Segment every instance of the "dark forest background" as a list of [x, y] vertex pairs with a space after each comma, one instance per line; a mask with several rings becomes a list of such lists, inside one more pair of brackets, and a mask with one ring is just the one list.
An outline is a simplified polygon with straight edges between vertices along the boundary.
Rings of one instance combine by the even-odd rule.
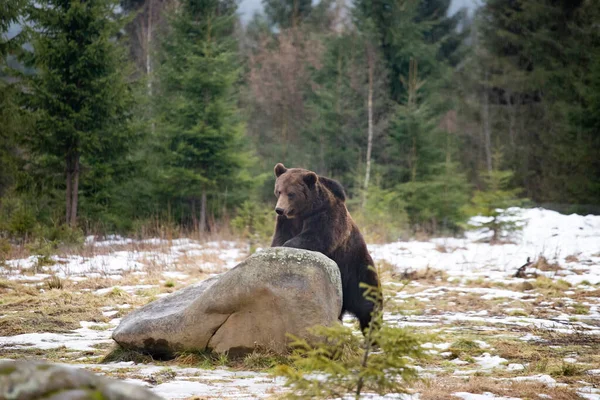
[[[233, 230], [244, 235], [266, 235], [272, 231], [273, 167], [279, 161], [290, 167], [303, 167], [341, 181], [348, 193], [350, 210], [372, 239], [391, 240], [403, 235], [460, 233], [470, 215], [513, 205], [540, 205], [563, 212], [600, 213], [600, 2], [596, 0], [486, 0], [472, 14], [464, 10], [449, 16], [450, 0], [274, 0], [263, 0], [264, 12], [241, 24], [234, 0], [11, 0], [0, 5], [0, 238], [16, 241], [39, 237], [60, 241], [77, 240], [83, 233], [155, 235], [169, 229], [204, 234]], [[16, 25], [23, 27], [17, 35], [7, 33]]]

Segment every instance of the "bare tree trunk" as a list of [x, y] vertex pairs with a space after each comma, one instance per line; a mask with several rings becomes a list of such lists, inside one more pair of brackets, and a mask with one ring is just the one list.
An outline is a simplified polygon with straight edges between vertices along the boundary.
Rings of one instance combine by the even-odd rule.
[[191, 216], [193, 225], [193, 229], [197, 231], [199, 228], [197, 216], [196, 211], [196, 200], [197, 199], [193, 198], [190, 200]]
[[298, 5], [297, 0], [294, 0], [293, 2], [292, 19], [292, 23], [291, 25], [294, 30], [297, 27], [298, 21], [297, 22], [298, 14]]
[[66, 216], [65, 223], [68, 224], [70, 223], [71, 215], [71, 211], [72, 189], [72, 159], [70, 153], [66, 158]]
[[[411, 58], [409, 64], [408, 98], [408, 108], [411, 113], [416, 112], [416, 103], [417, 91], [419, 87], [418, 76], [418, 66], [417, 61]], [[411, 150], [409, 160], [409, 164], [411, 172], [411, 180], [412, 182], [416, 181], [418, 160], [417, 147], [417, 133], [408, 131], [408, 133], [412, 138]], [[410, 131], [410, 124], [409, 129]]]
[[342, 22], [342, 17], [344, 6], [344, 0], [336, 0], [336, 3], [334, 9], [334, 14], [332, 20], [332, 27], [334, 31], [338, 34], [339, 34], [343, 33], [344, 27], [343, 20]]
[[486, 84], [484, 87], [484, 97], [482, 107], [483, 130], [484, 142], [484, 148], [486, 160], [486, 165], [488, 172], [491, 172], [493, 168], [492, 161], [491, 136], [490, 116], [489, 107], [489, 94], [488, 87], [489, 71], [486, 70], [484, 80]]
[[74, 158], [73, 173], [72, 196], [71, 204], [70, 223], [70, 227], [75, 228], [77, 224], [78, 200], [78, 189], [80, 173], [80, 155], [76, 154]]
[[367, 200], [367, 194], [370, 177], [371, 161], [373, 130], [373, 86], [374, 64], [374, 56], [372, 47], [368, 44], [367, 51], [368, 73], [368, 96], [367, 100], [368, 122], [368, 138], [366, 160], [366, 168], [365, 179], [363, 187], [363, 191], [362, 208], [365, 208]]
[[152, 71], [151, 60], [151, 51], [152, 33], [153, 11], [154, 0], [148, 0], [148, 13], [147, 18], [146, 41], [145, 51], [146, 55], [146, 68], [147, 82], [148, 94], [151, 98], [152, 94], [152, 81], [150, 75]]
[[201, 233], [205, 232], [206, 228], [206, 207], [207, 199], [206, 190], [203, 190], [201, 198], [201, 208], [200, 213], [199, 230]]

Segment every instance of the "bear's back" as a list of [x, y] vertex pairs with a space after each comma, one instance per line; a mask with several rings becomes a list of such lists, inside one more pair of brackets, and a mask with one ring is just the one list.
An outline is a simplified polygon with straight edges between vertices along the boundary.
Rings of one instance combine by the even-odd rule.
[[347, 200], [346, 199], [345, 191], [342, 185], [338, 182], [332, 179], [320, 176], [319, 177], [319, 182], [334, 194], [334, 196], [338, 198], [343, 201]]

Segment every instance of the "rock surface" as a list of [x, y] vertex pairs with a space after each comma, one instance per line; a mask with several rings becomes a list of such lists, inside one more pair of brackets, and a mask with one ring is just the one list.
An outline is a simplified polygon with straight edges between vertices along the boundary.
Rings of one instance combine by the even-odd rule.
[[19, 361], [6, 360], [0, 362], [0, 399], [7, 399], [30, 400], [43, 398], [49, 400], [160, 400], [161, 398], [142, 386], [121, 382], [96, 375], [86, 370], [59, 365], [31, 361], [17, 360]]
[[285, 333], [307, 338], [306, 329], [315, 325], [329, 325], [337, 321], [342, 305], [342, 290], [339, 270], [335, 262], [317, 252], [279, 247], [267, 249], [253, 255], [232, 269], [218, 276], [190, 286], [155, 301], [127, 315], [113, 333], [113, 339], [123, 347], [141, 350], [159, 357], [170, 357], [175, 351], [189, 350], [196, 351], [205, 349], [233, 354], [246, 353], [258, 348], [279, 352], [284, 351], [289, 340]]

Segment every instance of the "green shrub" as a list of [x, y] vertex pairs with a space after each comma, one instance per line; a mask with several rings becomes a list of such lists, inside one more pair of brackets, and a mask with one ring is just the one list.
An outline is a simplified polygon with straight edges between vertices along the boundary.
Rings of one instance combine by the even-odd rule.
[[360, 228], [367, 241], [371, 243], [395, 241], [401, 237], [407, 232], [408, 224], [408, 218], [405, 211], [405, 205], [395, 191], [381, 189], [378, 185], [374, 184], [369, 187], [365, 208], [361, 208], [354, 200], [349, 202], [353, 218]]
[[231, 222], [231, 226], [235, 233], [239, 235], [244, 239], [249, 241], [251, 252], [252, 254], [257, 246], [267, 246], [274, 232], [274, 211], [268, 206], [251, 201], [246, 201], [238, 208], [236, 217]]
[[[490, 235], [489, 242], [493, 244], [505, 241], [509, 241], [514, 233], [520, 231], [524, 225], [516, 210], [511, 208], [525, 205], [527, 200], [518, 198], [521, 189], [510, 189], [510, 183], [513, 177], [513, 171], [495, 169], [482, 173], [485, 186], [484, 190], [476, 190], [471, 201], [472, 205], [466, 208], [468, 215], [483, 217], [471, 222], [468, 226], [469, 229], [487, 231]], [[498, 152], [494, 157], [494, 165], [496, 169], [500, 163], [501, 156]]]
[[0, 236], [0, 266], [2, 266], [8, 258], [10, 253], [11, 247], [11, 245], [8, 239], [2, 238]]
[[35, 227], [36, 221], [35, 217], [30, 209], [21, 206], [13, 213], [9, 221], [8, 226], [8, 231], [10, 235], [21, 238], [25, 238], [31, 235]]
[[[286, 386], [293, 388], [286, 396], [293, 399], [308, 398], [346, 398], [351, 395], [359, 399], [363, 391], [374, 392], [380, 395], [388, 393], [406, 393], [410, 384], [418, 379], [417, 369], [413, 368], [414, 363], [426, 357], [417, 335], [407, 329], [390, 326], [384, 323], [382, 309], [374, 310], [372, 322], [363, 335], [357, 333], [351, 329], [340, 324], [327, 327], [314, 327], [311, 332], [315, 339], [309, 343], [306, 339], [294, 338], [292, 345], [291, 365], [281, 365], [276, 368], [276, 374], [286, 379]], [[366, 297], [379, 303], [382, 296], [380, 288], [367, 287]]]
[[469, 200], [469, 187], [465, 175], [461, 173], [456, 163], [447, 162], [431, 166], [432, 176], [425, 179], [412, 181], [397, 185], [396, 192], [404, 203], [406, 212], [409, 217], [409, 221], [414, 231], [430, 234], [450, 233], [455, 234], [460, 231], [462, 226], [466, 220], [467, 216], [464, 210]]

